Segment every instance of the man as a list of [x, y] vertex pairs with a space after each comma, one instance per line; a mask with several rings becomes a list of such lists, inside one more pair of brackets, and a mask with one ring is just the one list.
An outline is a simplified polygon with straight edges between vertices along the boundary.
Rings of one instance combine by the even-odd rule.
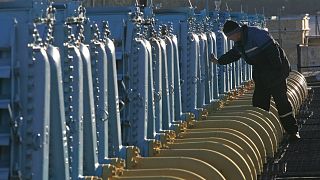
[[237, 61], [241, 57], [249, 64], [253, 66], [253, 79], [255, 83], [255, 88], [252, 100], [253, 106], [261, 108], [267, 111], [270, 109], [270, 100], [272, 95], [276, 105], [281, 123], [288, 135], [288, 140], [291, 142], [298, 140], [300, 137], [298, 131], [298, 126], [293, 114], [291, 105], [288, 100], [287, 93], [286, 95], [287, 90], [286, 79], [291, 71], [289, 63], [284, 51], [268, 32], [258, 28], [245, 25], [241, 26], [237, 23], [228, 19], [224, 25], [223, 30], [224, 34], [231, 40], [235, 42], [233, 48], [227, 52], [218, 59], [213, 55], [212, 56], [211, 61], [216, 64], [225, 65]]

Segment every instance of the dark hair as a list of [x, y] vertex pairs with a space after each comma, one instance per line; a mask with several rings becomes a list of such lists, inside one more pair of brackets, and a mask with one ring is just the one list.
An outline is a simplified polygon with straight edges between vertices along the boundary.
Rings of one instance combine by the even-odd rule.
[[241, 27], [237, 22], [231, 20], [227, 20], [224, 25], [223, 27], [223, 31], [226, 36], [229, 36], [239, 31]]

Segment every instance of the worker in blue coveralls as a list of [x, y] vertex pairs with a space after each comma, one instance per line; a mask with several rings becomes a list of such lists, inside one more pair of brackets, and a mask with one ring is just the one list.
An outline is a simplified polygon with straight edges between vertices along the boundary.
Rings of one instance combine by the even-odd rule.
[[223, 31], [227, 38], [235, 42], [233, 48], [217, 59], [215, 55], [213, 54], [210, 59], [214, 64], [226, 65], [238, 60], [242, 57], [245, 61], [253, 67], [253, 79], [255, 83], [255, 88], [252, 100], [252, 105], [263, 109], [269, 112], [270, 106], [271, 95], [275, 102], [278, 112], [281, 124], [287, 133], [289, 142], [293, 142], [300, 139], [297, 122], [293, 114], [292, 108], [287, 96], [287, 88], [286, 79], [291, 71], [289, 63], [284, 51], [268, 32], [262, 29], [245, 25], [240, 26], [236, 21], [227, 20], [223, 27]]

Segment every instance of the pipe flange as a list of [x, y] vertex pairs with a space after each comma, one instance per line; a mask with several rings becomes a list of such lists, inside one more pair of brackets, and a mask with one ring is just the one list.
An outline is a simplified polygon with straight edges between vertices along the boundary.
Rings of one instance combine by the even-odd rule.
[[136, 167], [138, 163], [138, 159], [141, 157], [140, 154], [140, 149], [138, 147], [134, 146], [127, 146], [126, 149], [126, 156], [127, 154], [126, 161], [126, 168], [131, 169]]

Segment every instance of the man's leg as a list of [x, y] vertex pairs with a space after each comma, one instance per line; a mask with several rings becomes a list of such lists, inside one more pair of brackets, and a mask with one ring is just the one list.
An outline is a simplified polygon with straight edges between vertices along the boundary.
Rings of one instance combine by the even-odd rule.
[[287, 88], [286, 81], [284, 81], [282, 82], [276, 86], [271, 89], [271, 93], [275, 102], [277, 110], [279, 115], [280, 121], [283, 127], [288, 134], [292, 136], [295, 136], [298, 131], [298, 127], [296, 119], [294, 117], [291, 104], [290, 103], [287, 96]]
[[255, 107], [258, 107], [263, 109], [267, 111], [271, 110], [270, 109], [270, 102], [271, 96], [270, 92], [267, 91], [266, 88], [259, 86], [256, 85], [255, 88], [253, 95], [252, 101], [252, 105]]

